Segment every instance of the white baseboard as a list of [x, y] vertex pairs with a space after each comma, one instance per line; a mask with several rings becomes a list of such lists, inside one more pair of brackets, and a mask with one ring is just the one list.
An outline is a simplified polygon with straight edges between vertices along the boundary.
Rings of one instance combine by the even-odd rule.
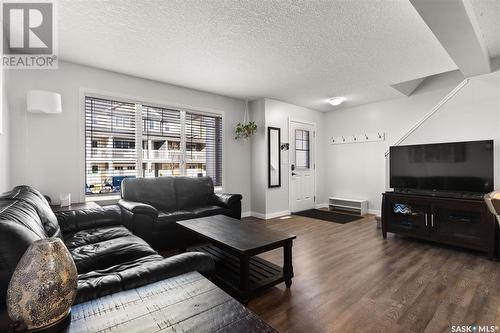
[[[285, 211], [266, 214], [255, 212], [249, 212], [250, 215], [247, 216], [252, 216], [257, 218], [266, 220], [283, 216], [286, 216], [291, 214], [289, 210]], [[244, 216], [242, 212], [242, 217]]]
[[328, 208], [328, 203], [318, 203], [320, 204], [316, 204], [315, 207], [317, 209], [324, 208]]
[[242, 218], [247, 217], [248, 217], [252, 216], [252, 212], [250, 211], [246, 211], [248, 212], [242, 212], [241, 215]]
[[266, 217], [265, 214], [256, 212], [250, 212], [251, 216], [261, 219], [264, 219], [265, 221]]
[[265, 217], [267, 219], [277, 218], [278, 217], [290, 215], [292, 213], [288, 210], [284, 211], [278, 212], [266, 214]]

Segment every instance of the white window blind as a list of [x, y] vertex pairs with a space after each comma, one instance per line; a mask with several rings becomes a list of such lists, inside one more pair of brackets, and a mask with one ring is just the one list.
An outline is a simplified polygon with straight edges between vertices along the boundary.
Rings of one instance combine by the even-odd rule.
[[94, 196], [120, 192], [121, 182], [126, 177], [188, 176], [192, 177], [211, 176], [215, 186], [222, 186], [222, 116], [203, 114], [192, 111], [187, 111], [135, 103], [85, 96], [85, 190], [87, 195]]
[[142, 105], [142, 121], [143, 125], [142, 138], [143, 164], [143, 177], [178, 176], [183, 174], [181, 165], [183, 153], [181, 145], [181, 111], [148, 106]]
[[219, 116], [203, 115], [190, 112], [186, 112], [185, 118], [186, 128], [186, 175], [191, 177], [204, 176], [211, 176], [215, 186], [222, 186], [222, 118]]
[[86, 195], [107, 194], [120, 191], [120, 185], [123, 178], [135, 176], [137, 153], [135, 141], [136, 130], [135, 121], [135, 104], [128, 103], [91, 97], [85, 97], [85, 155]]

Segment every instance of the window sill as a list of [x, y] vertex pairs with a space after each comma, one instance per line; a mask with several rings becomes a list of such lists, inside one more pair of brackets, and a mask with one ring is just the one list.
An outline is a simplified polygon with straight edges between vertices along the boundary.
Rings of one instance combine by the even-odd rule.
[[[85, 202], [110, 202], [114, 201], [119, 202], [117, 201], [121, 198], [121, 194], [109, 194], [111, 195], [106, 195], [92, 196], [90, 195], [85, 197]], [[217, 193], [223, 193], [223, 187], [221, 186], [216, 186], [218, 187], [214, 187], [214, 192]]]
[[120, 194], [109, 194], [111, 195], [93, 196], [86, 196], [85, 201], [86, 202], [106, 202], [106, 204], [108, 204], [117, 203], [121, 197]]

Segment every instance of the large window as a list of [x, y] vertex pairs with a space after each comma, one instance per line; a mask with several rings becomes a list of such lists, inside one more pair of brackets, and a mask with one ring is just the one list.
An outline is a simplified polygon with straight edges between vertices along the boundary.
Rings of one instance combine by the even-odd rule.
[[213, 179], [215, 186], [222, 186], [222, 117], [218, 115], [210, 115], [189, 111], [139, 104], [129, 103], [93, 97], [85, 97], [86, 133], [86, 153], [85, 169], [86, 177], [86, 194], [95, 196], [119, 192], [122, 179], [126, 177], [188, 176], [192, 177], [209, 176]]

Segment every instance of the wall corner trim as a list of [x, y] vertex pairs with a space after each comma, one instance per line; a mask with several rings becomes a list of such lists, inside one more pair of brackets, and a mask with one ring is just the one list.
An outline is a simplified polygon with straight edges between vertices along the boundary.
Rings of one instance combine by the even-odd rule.
[[371, 214], [373, 214], [377, 216], [378, 217], [382, 216], [381, 215], [381, 210], [373, 209], [368, 209], [368, 213]]

